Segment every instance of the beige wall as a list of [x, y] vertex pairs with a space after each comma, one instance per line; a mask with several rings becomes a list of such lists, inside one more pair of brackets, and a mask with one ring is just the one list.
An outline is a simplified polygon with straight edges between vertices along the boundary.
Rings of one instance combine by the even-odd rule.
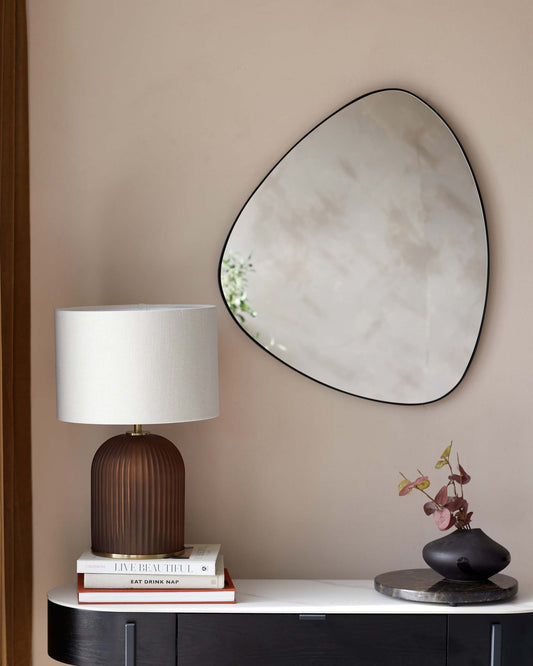
[[[35, 665], [52, 663], [46, 655], [46, 589], [74, 580], [75, 557], [89, 545], [89, 468], [97, 444], [117, 429], [63, 424], [55, 420], [53, 311], [56, 306], [142, 302], [214, 302], [219, 308], [221, 416], [210, 422], [162, 427], [159, 431], [178, 443], [187, 467], [187, 541], [223, 543], [227, 565], [235, 577], [300, 577], [367, 578], [388, 569], [422, 565], [421, 545], [439, 535], [416, 497], [397, 498], [397, 471], [429, 470], [449, 439], [453, 439], [474, 479], [468, 489], [476, 524], [509, 547], [514, 559], [508, 571], [526, 581], [533, 539], [529, 502], [533, 492], [531, 431], [533, 298], [531, 163], [533, 90], [531, 79], [533, 6], [529, 0], [448, 0], [210, 0], [29, 0], [33, 297], [33, 405], [35, 585]], [[335, 392], [296, 374], [260, 350], [231, 322], [218, 293], [216, 270], [222, 243], [241, 205], [266, 171], [301, 135], [342, 104], [379, 87], [404, 87], [423, 97], [447, 119], [463, 143], [478, 179], [487, 211], [491, 248], [491, 285], [485, 329], [473, 364], [460, 388], [436, 404], [410, 408], [369, 402]]]

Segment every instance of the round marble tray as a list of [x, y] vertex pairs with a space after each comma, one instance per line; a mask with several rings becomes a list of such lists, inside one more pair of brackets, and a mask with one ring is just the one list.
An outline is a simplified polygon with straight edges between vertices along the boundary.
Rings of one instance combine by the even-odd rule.
[[518, 582], [513, 578], [499, 573], [485, 581], [462, 582], [450, 581], [429, 569], [411, 569], [387, 572], [376, 576], [374, 580], [374, 586], [377, 591], [388, 596], [405, 600], [428, 603], [442, 603], [454, 606], [461, 605], [492, 602], [508, 600], [515, 596], [518, 590]]

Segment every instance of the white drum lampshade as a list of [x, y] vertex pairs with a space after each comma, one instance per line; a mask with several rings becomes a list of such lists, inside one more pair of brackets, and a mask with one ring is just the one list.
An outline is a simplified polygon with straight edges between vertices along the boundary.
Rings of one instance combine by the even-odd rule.
[[163, 437], [143, 432], [141, 424], [173, 423], [208, 419], [218, 416], [218, 373], [216, 308], [209, 305], [130, 305], [120, 306], [65, 308], [56, 310], [56, 353], [57, 415], [59, 420], [76, 423], [135, 425], [134, 431], [110, 439], [97, 450], [92, 467], [92, 551], [105, 555], [127, 557], [166, 556], [183, 550], [184, 469], [181, 456], [173, 444]]
[[216, 312], [215, 306], [193, 305], [135, 305], [56, 309], [56, 348], [57, 416], [60, 421], [93, 424], [160, 424], [208, 419], [218, 415], [218, 380]]

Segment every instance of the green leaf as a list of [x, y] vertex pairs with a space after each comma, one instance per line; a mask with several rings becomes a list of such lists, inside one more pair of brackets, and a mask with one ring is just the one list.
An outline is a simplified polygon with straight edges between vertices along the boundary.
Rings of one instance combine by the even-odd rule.
[[452, 443], [449, 444], [451, 445], [448, 445], [441, 455], [441, 460], [442, 458], [445, 462], [448, 459], [451, 451], [452, 445]]

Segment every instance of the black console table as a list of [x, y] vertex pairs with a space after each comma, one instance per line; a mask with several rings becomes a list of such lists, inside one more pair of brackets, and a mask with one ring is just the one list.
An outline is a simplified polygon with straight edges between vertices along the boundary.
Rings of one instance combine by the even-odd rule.
[[533, 664], [533, 594], [523, 591], [506, 603], [451, 607], [392, 599], [376, 592], [372, 581], [302, 580], [236, 580], [237, 604], [78, 605], [74, 586], [54, 589], [48, 596], [48, 651], [52, 658], [63, 663], [87, 666], [269, 666], [275, 665], [296, 666], [443, 666], [529, 666]]

